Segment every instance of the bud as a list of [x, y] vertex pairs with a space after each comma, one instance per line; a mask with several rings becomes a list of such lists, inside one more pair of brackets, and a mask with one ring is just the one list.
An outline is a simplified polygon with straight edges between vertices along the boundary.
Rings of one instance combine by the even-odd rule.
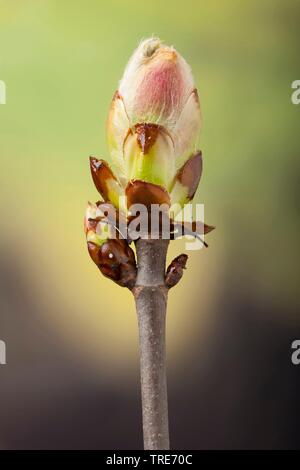
[[110, 232], [112, 228], [110, 224], [104, 221], [104, 215], [102, 211], [106, 212], [106, 208], [89, 203], [86, 212], [84, 224], [86, 234], [88, 251], [93, 261], [104, 275], [123, 287], [133, 288], [135, 284], [137, 270], [136, 265], [134, 252], [129, 246], [126, 240], [119, 238], [112, 239]]
[[123, 287], [133, 288], [135, 284], [137, 271], [134, 253], [125, 240], [121, 239], [109, 239], [99, 248], [98, 259], [98, 266], [102, 274], [114, 281], [119, 285]]
[[96, 204], [88, 203], [84, 220], [84, 230], [86, 235], [87, 243], [91, 243], [99, 247], [104, 243], [114, 234], [113, 229], [113, 225], [108, 223], [104, 213], [101, 207], [103, 204], [98, 205]]
[[[198, 186], [202, 171], [202, 153], [196, 150], [196, 142], [201, 126], [200, 103], [190, 67], [175, 49], [162, 44], [158, 38], [150, 38], [141, 43], [129, 61], [117, 91], [112, 100], [107, 123], [108, 144], [115, 169], [115, 174], [106, 161], [90, 156], [90, 168], [94, 183], [103, 201], [88, 207], [84, 223], [89, 253], [103, 274], [121, 285], [133, 288], [136, 276], [136, 266], [134, 253], [129, 246], [127, 223], [136, 217], [130, 210], [131, 205], [141, 204], [147, 208], [151, 226], [151, 210], [153, 203], [164, 207], [157, 228], [159, 235], [166, 219], [171, 219], [171, 237], [176, 238], [177, 229], [183, 227], [173, 220], [175, 208], [182, 207], [193, 198]], [[170, 287], [181, 277], [186, 261], [185, 254], [175, 259], [168, 272], [167, 283]], [[214, 228], [201, 223], [200, 227], [186, 225], [183, 221], [182, 225], [193, 235], [198, 237]], [[117, 229], [117, 236], [112, 236], [112, 229]], [[107, 212], [113, 214], [107, 217]]]
[[[190, 68], [186, 62], [174, 48], [163, 45], [158, 38], [150, 38], [141, 43], [129, 61], [119, 87], [112, 101], [107, 124], [108, 144], [120, 183], [124, 187], [131, 185], [137, 180], [160, 186], [171, 194], [171, 202], [183, 204], [193, 197], [201, 175], [202, 161], [196, 151], [196, 143], [201, 123], [199, 99]], [[183, 167], [192, 158], [192, 171], [188, 170], [189, 178], [182, 178]]]
[[165, 279], [165, 283], [166, 285], [169, 289], [173, 287], [179, 282], [183, 275], [183, 270], [186, 269], [186, 265], [188, 257], [186, 254], [181, 254], [173, 260], [167, 269]]

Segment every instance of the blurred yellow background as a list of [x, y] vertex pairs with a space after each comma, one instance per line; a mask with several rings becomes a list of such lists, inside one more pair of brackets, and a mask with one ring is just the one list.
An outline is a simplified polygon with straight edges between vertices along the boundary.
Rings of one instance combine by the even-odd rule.
[[[33, 332], [28, 325], [37, 323], [43, 334], [51, 332], [53, 350], [58, 343], [84, 368], [119, 385], [137, 372], [137, 327], [133, 300], [130, 293], [102, 277], [88, 256], [82, 225], [86, 202], [99, 199], [89, 173], [88, 157], [92, 154], [109, 160], [105, 137], [105, 123], [109, 106], [128, 59], [141, 39], [155, 34], [167, 43], [175, 46], [191, 65], [199, 91], [204, 123], [200, 144], [204, 158], [204, 171], [195, 201], [205, 203], [205, 221], [218, 227], [208, 238], [209, 248], [189, 253], [188, 268], [180, 284], [170, 293], [168, 309], [168, 357], [170, 377], [180, 376], [190, 363], [201, 361], [203, 345], [215, 342], [214, 325], [229, 323], [231, 308], [230, 299], [240, 300], [238, 309], [243, 313], [245, 297], [253, 299], [253, 316], [263, 316], [268, 321], [280, 321], [299, 326], [299, 264], [296, 260], [299, 252], [299, 128], [300, 108], [291, 104], [291, 82], [300, 78], [299, 55], [299, 1], [293, 0], [215, 1], [165, 1], [27, 0], [0, 0], [0, 79], [6, 82], [8, 103], [0, 106], [0, 146], [1, 164], [0, 183], [2, 280], [3, 284], [0, 335], [8, 343], [8, 365], [19, 375], [23, 356], [28, 354], [27, 365], [37, 360], [39, 328]], [[172, 242], [168, 260], [184, 251], [184, 241]], [[20, 284], [30, 298], [29, 307], [25, 309], [23, 301], [18, 302]], [[269, 306], [257, 313], [256, 303]]]

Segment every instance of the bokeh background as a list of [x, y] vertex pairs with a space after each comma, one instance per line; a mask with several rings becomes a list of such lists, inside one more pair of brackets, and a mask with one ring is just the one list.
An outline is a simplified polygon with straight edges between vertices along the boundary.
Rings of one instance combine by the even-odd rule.
[[[200, 94], [204, 121], [200, 144], [204, 157], [204, 174], [195, 200], [205, 204], [206, 221], [218, 227], [208, 238], [209, 249], [189, 253], [189, 266], [180, 284], [170, 294], [168, 313], [168, 376], [172, 449], [233, 448], [300, 448], [299, 425], [300, 368], [291, 364], [291, 342], [300, 338], [299, 253], [300, 106], [291, 105], [291, 82], [300, 78], [299, 47], [300, 4], [298, 0], [197, 1], [77, 0], [0, 0], [0, 79], [7, 83], [7, 105], [0, 105], [0, 196], [1, 218], [0, 247], [0, 338], [7, 343], [7, 366], [0, 366], [0, 449], [136, 449], [142, 447], [137, 326], [132, 295], [101, 276], [87, 254], [82, 224], [86, 201], [98, 198], [89, 173], [88, 156], [92, 154], [109, 159], [104, 129], [109, 104], [128, 59], [140, 39], [155, 34], [176, 47], [191, 65]], [[185, 248], [180, 240], [171, 245], [169, 260]]]

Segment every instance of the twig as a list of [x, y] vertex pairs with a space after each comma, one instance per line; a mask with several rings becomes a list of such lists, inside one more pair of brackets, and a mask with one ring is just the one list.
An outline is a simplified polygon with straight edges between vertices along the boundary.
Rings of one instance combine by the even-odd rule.
[[138, 269], [136, 286], [134, 287], [133, 292], [135, 298], [139, 329], [140, 359], [143, 423], [144, 449], [149, 450], [169, 450], [168, 406], [167, 395], [165, 334], [167, 298], [168, 289], [165, 285], [165, 271], [166, 257], [169, 240], [139, 239], [136, 243]]

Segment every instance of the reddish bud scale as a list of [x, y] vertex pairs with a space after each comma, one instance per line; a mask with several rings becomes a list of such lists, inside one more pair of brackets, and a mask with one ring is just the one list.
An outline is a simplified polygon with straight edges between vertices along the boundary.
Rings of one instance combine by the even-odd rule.
[[190, 158], [177, 173], [176, 178], [182, 185], [188, 189], [188, 193], [187, 195], [190, 200], [193, 198], [198, 186], [202, 173], [203, 162], [202, 161], [202, 152], [200, 151]]
[[186, 267], [186, 265], [188, 257], [186, 254], [181, 254], [172, 261], [167, 270], [165, 279], [165, 283], [168, 288], [174, 287], [180, 280], [183, 275], [183, 271]]
[[137, 140], [138, 144], [142, 151], [144, 155], [148, 153], [150, 149], [155, 143], [157, 139], [159, 131], [162, 131], [162, 127], [155, 124], [143, 123], [141, 124], [136, 124], [135, 127], [135, 131], [137, 136]]

